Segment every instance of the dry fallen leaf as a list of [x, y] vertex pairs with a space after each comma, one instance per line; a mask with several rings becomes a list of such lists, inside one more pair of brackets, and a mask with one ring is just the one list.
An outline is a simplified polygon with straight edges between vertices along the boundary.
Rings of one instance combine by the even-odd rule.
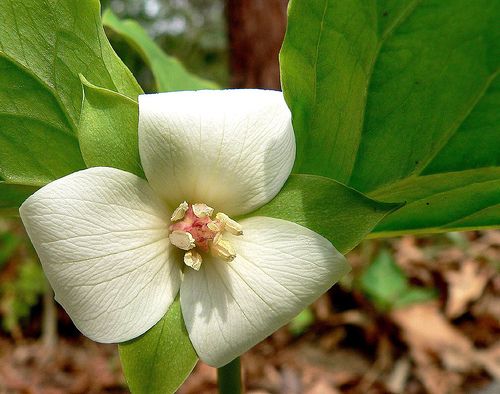
[[445, 272], [444, 276], [449, 285], [448, 291], [449, 295], [446, 307], [446, 315], [451, 318], [457, 317], [466, 312], [469, 303], [478, 299], [482, 294], [487, 283], [491, 276], [491, 272], [486, 269], [481, 269], [479, 263], [473, 260], [466, 260], [461, 266], [458, 271], [451, 271]]
[[449, 393], [460, 394], [464, 393], [460, 389], [461, 384], [463, 383], [463, 379], [461, 375], [457, 373], [448, 371], [444, 371], [431, 364], [424, 365], [419, 365], [417, 368], [416, 373], [429, 394], [451, 394]]
[[335, 388], [325, 379], [318, 379], [320, 380], [316, 381], [314, 385], [305, 391], [305, 394], [340, 394], [340, 392]]
[[488, 349], [481, 351], [476, 352], [476, 360], [483, 365], [485, 369], [491, 376], [500, 381], [500, 341], [499, 341]]
[[395, 245], [396, 249], [396, 253], [395, 257], [398, 262], [403, 265], [408, 265], [409, 263], [420, 262], [425, 260], [425, 256], [422, 250], [416, 243], [416, 238], [413, 236], [405, 236], [398, 240], [397, 244]]
[[[477, 350], [469, 339], [447, 321], [440, 311], [436, 302], [430, 302], [411, 306], [393, 311], [390, 316], [401, 329], [404, 339], [410, 348], [413, 359], [417, 366], [417, 373], [428, 391], [435, 394], [454, 392], [460, 384], [465, 373], [469, 373], [480, 367], [493, 377], [500, 378], [500, 343], [487, 350]], [[440, 371], [437, 367], [435, 360], [440, 360], [447, 371]]]
[[477, 302], [472, 306], [471, 311], [474, 315], [478, 316], [483, 315], [488, 315], [494, 318], [498, 319], [500, 316], [500, 298], [495, 294], [490, 293], [484, 296]]
[[386, 382], [387, 389], [391, 393], [397, 394], [404, 393], [406, 383], [410, 374], [411, 366], [410, 360], [405, 357], [398, 360], [395, 364], [393, 369], [388, 378]]
[[436, 302], [430, 302], [412, 305], [408, 307], [395, 310], [391, 313], [391, 318], [400, 326], [405, 340], [413, 351], [430, 353], [441, 359], [448, 369], [455, 371], [467, 371], [472, 367], [473, 361], [474, 348], [470, 340], [450, 324], [440, 312]]

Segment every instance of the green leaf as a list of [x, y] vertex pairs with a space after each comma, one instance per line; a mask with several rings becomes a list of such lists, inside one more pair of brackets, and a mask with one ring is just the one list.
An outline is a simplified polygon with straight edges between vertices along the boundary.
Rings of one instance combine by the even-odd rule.
[[21, 329], [21, 321], [29, 317], [36, 305], [39, 305], [41, 296], [47, 291], [47, 287], [42, 268], [38, 261], [27, 259], [23, 259], [18, 261], [15, 267], [15, 276], [9, 279], [9, 281], [4, 281], [0, 287], [0, 302], [2, 305], [2, 312], [1, 322], [4, 330], [13, 333]]
[[22, 185], [41, 186], [68, 173], [85, 168], [72, 127], [66, 115], [52, 93], [46, 89], [32, 73], [3, 57], [0, 49], [0, 178], [9, 183]]
[[202, 79], [191, 73], [186, 70], [179, 60], [166, 54], [148, 35], [146, 31], [136, 22], [132, 20], [121, 20], [108, 8], [103, 14], [102, 20], [104, 25], [122, 37], [131, 47], [135, 49], [151, 69], [156, 81], [158, 91], [163, 92], [186, 90], [217, 89], [217, 85], [213, 82]]
[[390, 212], [401, 206], [400, 204], [382, 203], [375, 201], [352, 189], [330, 179], [312, 175], [292, 174], [278, 195], [270, 202], [250, 215], [255, 216], [268, 216], [288, 220], [307, 227], [329, 239], [340, 252], [346, 253], [358, 244], [374, 227], [380, 221]]
[[[292, 0], [289, 11], [289, 25], [281, 55], [283, 90], [293, 114], [294, 127], [297, 137], [297, 158], [295, 171], [326, 176], [347, 184], [381, 201], [407, 201], [406, 206], [386, 218], [375, 230], [375, 235], [394, 235], [409, 232], [432, 232], [495, 226], [500, 224], [499, 170], [500, 116], [498, 109], [500, 101], [498, 70], [500, 51], [497, 23], [500, 13], [500, 3], [489, 0], [470, 1], [408, 0], [364, 1], [360, 0], [328, 1]], [[476, 197], [473, 205], [462, 207], [469, 202], [464, 194]]]
[[[5, 183], [37, 187], [85, 167], [79, 148], [76, 133], [82, 100], [82, 91], [79, 74], [83, 72], [92, 83], [121, 93], [134, 99], [142, 92], [134, 78], [114, 52], [106, 38], [100, 19], [100, 6], [98, 0], [6, 0], [0, 2], [0, 177]], [[9, 208], [3, 192], [0, 202], [2, 209]]]
[[388, 187], [369, 194], [373, 198], [383, 200], [395, 201], [408, 200], [408, 204], [400, 211], [390, 215], [375, 228], [374, 236], [394, 236], [402, 233], [416, 233], [464, 230], [472, 230], [478, 228], [496, 228], [500, 223], [500, 168], [486, 168], [482, 169], [463, 171], [458, 174], [450, 173], [422, 176], [415, 179], [407, 179], [393, 184]]
[[413, 303], [424, 302], [436, 298], [438, 292], [434, 289], [411, 286], [405, 274], [399, 267], [394, 260], [392, 256], [387, 250], [383, 250], [363, 273], [360, 278], [360, 288], [374, 303], [376, 307], [382, 311], [386, 311], [393, 308], [403, 307]]
[[128, 172], [133, 173], [144, 178], [145, 176], [140, 163], [138, 147], [138, 103], [125, 96], [107, 89], [94, 86], [82, 76], [82, 82], [84, 90], [84, 97], [78, 133], [78, 137], [83, 157], [88, 167], [104, 166], [118, 168]]
[[14, 232], [8, 228], [5, 230], [0, 230], [0, 269], [4, 268], [3, 267], [15, 253], [17, 249], [22, 243], [23, 239]]
[[361, 289], [381, 310], [385, 310], [389, 308], [395, 303], [399, 296], [407, 290], [408, 286], [408, 282], [406, 277], [400, 268], [396, 264], [391, 255], [388, 251], [384, 250], [377, 257], [363, 273], [360, 279], [360, 283]]
[[166, 315], [152, 328], [141, 336], [131, 341], [119, 345], [119, 351], [125, 376], [132, 392], [136, 394], [161, 394], [174, 393], [187, 377], [195, 366], [198, 359], [190, 341], [182, 319], [180, 303], [178, 297], [170, 307]]
[[315, 318], [314, 314], [309, 307], [299, 313], [288, 325], [288, 329], [294, 336], [298, 336], [303, 334], [314, 322]]
[[0, 216], [19, 216], [18, 207], [32, 194], [39, 189], [36, 187], [24, 185], [9, 184], [4, 182], [0, 180]]
[[400, 308], [416, 303], [423, 303], [437, 298], [439, 294], [436, 289], [425, 288], [410, 286], [400, 296], [394, 301], [393, 308]]

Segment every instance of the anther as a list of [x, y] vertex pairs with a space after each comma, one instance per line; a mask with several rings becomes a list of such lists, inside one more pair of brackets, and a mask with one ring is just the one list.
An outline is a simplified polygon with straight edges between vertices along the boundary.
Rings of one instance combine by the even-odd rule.
[[214, 209], [205, 204], [201, 203], [197, 203], [192, 205], [192, 207], [194, 215], [198, 217], [198, 218], [211, 217], [213, 213]]
[[188, 232], [176, 230], [170, 233], [169, 238], [171, 243], [181, 249], [187, 251], [194, 248], [196, 246], [194, 237]]
[[207, 228], [215, 233], [218, 233], [224, 230], [224, 225], [220, 222], [216, 222], [212, 221], [212, 222], [207, 223]]
[[231, 234], [239, 236], [244, 234], [243, 233], [242, 226], [238, 223], [225, 214], [221, 212], [217, 213], [216, 218], [218, 220], [224, 225], [224, 229], [230, 232]]
[[202, 262], [202, 257], [199, 253], [194, 250], [190, 250], [184, 254], [184, 263], [188, 266], [192, 268], [197, 271], [200, 269]]
[[174, 222], [183, 219], [189, 207], [188, 203], [185, 201], [184, 201], [175, 209], [171, 217], [171, 221]]
[[219, 257], [228, 262], [233, 261], [236, 256], [235, 251], [230, 242], [222, 238], [221, 233], [218, 233], [215, 237], [211, 245], [211, 251], [215, 256]]

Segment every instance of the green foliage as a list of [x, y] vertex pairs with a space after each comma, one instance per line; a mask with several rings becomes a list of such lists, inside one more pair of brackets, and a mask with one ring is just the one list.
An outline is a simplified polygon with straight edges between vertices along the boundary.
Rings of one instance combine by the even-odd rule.
[[314, 323], [315, 319], [314, 314], [310, 308], [306, 308], [298, 315], [288, 324], [288, 329], [293, 335], [297, 336], [302, 334], [307, 331], [308, 328]]
[[0, 181], [0, 217], [13, 217], [19, 215], [18, 208], [22, 203], [26, 199], [38, 189], [37, 187], [21, 185], [11, 184], [5, 183], [7, 182]]
[[19, 330], [20, 321], [30, 316], [32, 308], [38, 303], [40, 298], [46, 290], [46, 283], [41, 265], [36, 261], [30, 260], [26, 260], [17, 265], [16, 270], [16, 276], [10, 281], [3, 281], [0, 285], [0, 310], [2, 313], [2, 328], [6, 331], [11, 333]]
[[118, 34], [133, 48], [138, 52], [151, 69], [156, 81], [157, 91], [162, 92], [185, 90], [216, 89], [217, 85], [215, 83], [202, 79], [195, 75], [188, 72], [181, 63], [175, 58], [168, 55], [154, 42], [137, 22], [132, 20], [121, 20], [108, 8], [104, 13], [102, 18], [104, 26], [108, 27]]
[[[21, 238], [7, 228], [6, 231], [0, 231], [0, 269], [5, 265], [12, 256], [22, 241], [22, 238]], [[4, 223], [0, 222], [0, 225]]]
[[[100, 22], [99, 2], [95, 0], [72, 1], [68, 0], [8, 0], [0, 2], [0, 183], [0, 207], [2, 211], [19, 206], [20, 194], [25, 196], [29, 186], [38, 187], [67, 174], [85, 167], [76, 138], [76, 132], [82, 100], [82, 91], [79, 74], [83, 73], [89, 81], [103, 87], [117, 91], [133, 99], [142, 91], [134, 78], [113, 51], [107, 40]], [[19, 188], [8, 186], [16, 184]]]
[[305, 226], [329, 239], [340, 252], [345, 253], [349, 251], [365, 238], [379, 221], [392, 211], [400, 206], [400, 204], [382, 203], [370, 199], [362, 194], [331, 179], [312, 175], [302, 175], [292, 174], [281, 191], [273, 200], [252, 214], [252, 216], [260, 215], [273, 217], [288, 220]]
[[[6, 57], [5, 52], [0, 48], [0, 179], [7, 183], [28, 186], [41, 186], [59, 177], [84, 167], [70, 121], [51, 90], [50, 86], [42, 83], [32, 71]], [[3, 41], [5, 37], [0, 30], [0, 47], [5, 45]], [[3, 198], [3, 192], [1, 205], [7, 205]], [[1, 2], [0, 10], [5, 3]]]
[[104, 166], [118, 168], [145, 178], [140, 162], [138, 146], [138, 106], [137, 102], [125, 96], [107, 89], [97, 87], [91, 84], [82, 77], [82, 82], [84, 89], [84, 95], [78, 135], [81, 151], [87, 167]]
[[[111, 8], [120, 19], [131, 19], [138, 22], [159, 47], [163, 48], [168, 54], [180, 60], [192, 73], [217, 82], [222, 86], [226, 86], [229, 80], [229, 49], [226, 24], [225, 0], [193, 0], [169, 1], [130, 0], [101, 0], [102, 9]], [[130, 69], [147, 92], [155, 92], [155, 83], [146, 66], [135, 51], [130, 51], [130, 46], [118, 35], [108, 30], [112, 34], [108, 35], [113, 46], [121, 58]]]
[[400, 212], [396, 212], [382, 222], [375, 230], [375, 236], [390, 236], [405, 233], [414, 233], [465, 230], [498, 227], [500, 223], [500, 168], [485, 168], [474, 170], [468, 170], [457, 173], [446, 173], [407, 179], [369, 194], [372, 198], [391, 201], [404, 200], [410, 201]]
[[435, 290], [413, 286], [408, 283], [408, 279], [400, 268], [396, 264], [390, 253], [384, 249], [377, 257], [369, 267], [364, 272], [360, 278], [360, 288], [374, 303], [379, 309], [383, 311], [394, 308], [405, 306], [412, 303], [427, 301], [436, 297], [437, 293]]
[[425, 302], [434, 299], [438, 298], [438, 292], [436, 289], [432, 289], [426, 288], [409, 286], [401, 295], [393, 304], [393, 308], [399, 308], [404, 307], [411, 304]]
[[24, 254], [24, 247], [26, 240], [23, 236], [17, 234], [14, 230], [14, 221], [7, 221], [0, 219], [0, 321], [2, 329], [14, 335], [20, 334], [20, 322], [30, 316], [32, 308], [38, 304], [40, 296], [44, 293], [46, 289], [44, 275], [41, 267], [36, 261], [29, 258], [21, 258]]
[[119, 345], [120, 356], [126, 378], [131, 390], [135, 394], [155, 394], [174, 393], [187, 377], [195, 366], [198, 359], [189, 339], [188, 334], [182, 319], [180, 302], [178, 297], [170, 307], [166, 315], [152, 328], [144, 334], [136, 339]]
[[408, 202], [403, 208], [390, 215], [375, 228], [374, 236], [414, 232], [428, 232], [496, 226], [500, 225], [500, 215], [499, 94], [498, 63], [500, 56], [497, 23], [500, 13], [500, 3], [491, 0], [469, 1], [410, 0], [400, 1], [327, 1], [292, 0], [289, 12], [289, 25], [281, 55], [283, 89], [293, 114], [298, 147], [295, 171], [326, 176], [347, 184], [378, 200]]

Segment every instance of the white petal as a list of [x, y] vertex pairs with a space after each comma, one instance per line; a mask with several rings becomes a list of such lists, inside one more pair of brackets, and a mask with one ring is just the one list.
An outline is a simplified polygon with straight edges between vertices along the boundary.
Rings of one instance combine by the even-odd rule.
[[173, 260], [168, 239], [168, 220], [170, 214], [146, 182], [135, 175], [113, 168], [93, 168], [75, 173], [48, 184], [29, 198], [20, 208], [21, 217], [39, 257], [49, 281], [54, 289], [57, 301], [63, 306], [82, 333], [94, 340], [101, 342], [120, 342], [139, 336], [150, 328], [166, 313], [180, 286], [180, 267]]
[[295, 143], [290, 114], [281, 92], [261, 90], [213, 90], [164, 93], [139, 96], [139, 147], [143, 168], [152, 187], [165, 197], [171, 206], [175, 207], [185, 199], [192, 203], [201, 202], [230, 215], [238, 215], [250, 212], [271, 200], [279, 191], [290, 173], [295, 157]]
[[201, 359], [212, 366], [221, 367], [259, 342], [290, 320], [349, 271], [348, 262], [325, 238], [297, 224], [273, 218], [256, 217], [241, 221], [245, 234], [239, 237], [227, 235], [235, 248], [237, 257], [231, 262], [218, 261], [214, 258], [205, 260], [199, 272], [188, 270], [181, 286], [181, 305], [186, 326], [193, 345]]

